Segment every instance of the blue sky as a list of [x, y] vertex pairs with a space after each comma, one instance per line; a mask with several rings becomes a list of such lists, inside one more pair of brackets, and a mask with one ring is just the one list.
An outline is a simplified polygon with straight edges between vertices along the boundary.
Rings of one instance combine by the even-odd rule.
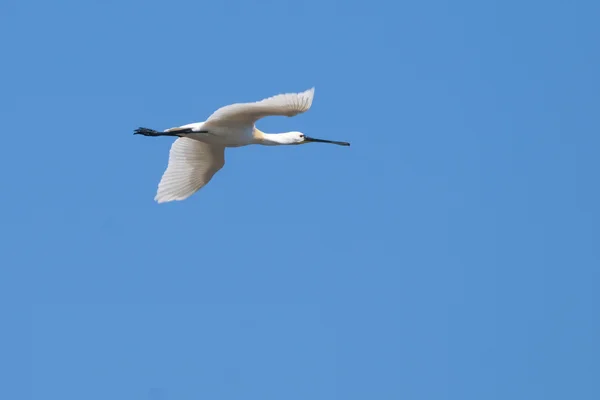
[[[0, 96], [2, 195], [0, 199], [0, 293], [3, 327], [0, 331], [0, 398], [45, 400], [330, 399], [600, 399], [600, 322], [598, 304], [600, 217], [598, 108], [600, 104], [599, 2], [587, 1], [324, 1], [39, 1], [3, 0], [0, 4], [0, 28], [3, 55]], [[262, 119], [258, 127], [267, 132], [299, 130], [316, 137], [351, 141], [352, 147], [313, 145], [272, 148], [255, 146], [226, 151], [227, 164], [204, 189], [186, 201], [159, 205], [152, 201], [173, 139], [132, 136], [138, 125], [160, 129], [201, 120], [222, 105], [311, 88], [316, 88], [312, 109], [299, 117]]]

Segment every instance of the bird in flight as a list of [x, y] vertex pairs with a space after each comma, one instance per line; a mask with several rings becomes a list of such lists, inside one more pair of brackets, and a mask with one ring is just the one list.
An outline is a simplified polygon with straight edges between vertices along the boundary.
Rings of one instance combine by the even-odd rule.
[[259, 101], [246, 103], [236, 103], [219, 108], [205, 121], [174, 127], [161, 132], [143, 127], [136, 129], [133, 133], [151, 137], [164, 136], [177, 137], [170, 149], [168, 164], [159, 183], [155, 201], [161, 203], [186, 199], [206, 185], [225, 164], [225, 147], [239, 147], [254, 144], [270, 146], [281, 145], [296, 145], [310, 143], [329, 143], [349, 147], [349, 142], [344, 142], [312, 138], [298, 131], [279, 133], [265, 133], [256, 128], [255, 124], [259, 119], [269, 116], [284, 116], [291, 117], [306, 112], [311, 107], [314, 95], [314, 87], [304, 92], [279, 94]]

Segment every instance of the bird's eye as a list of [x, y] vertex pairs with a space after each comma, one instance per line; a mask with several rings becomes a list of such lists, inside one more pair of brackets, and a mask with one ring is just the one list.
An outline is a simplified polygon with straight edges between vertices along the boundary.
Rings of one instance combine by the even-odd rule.
[[300, 138], [304, 138], [304, 135], [302, 134], [300, 134]]

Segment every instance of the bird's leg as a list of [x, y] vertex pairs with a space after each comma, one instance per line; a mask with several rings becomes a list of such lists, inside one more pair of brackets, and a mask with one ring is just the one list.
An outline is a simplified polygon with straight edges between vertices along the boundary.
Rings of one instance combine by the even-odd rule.
[[[191, 128], [171, 129], [166, 132], [162, 132], [147, 128], [140, 127], [134, 131], [134, 134], [140, 134], [146, 136], [154, 137], [161, 136], [170, 136], [179, 137], [185, 134], [190, 133], [194, 133], [193, 129]], [[200, 132], [195, 132], [196, 133], [207, 133], [207, 131], [202, 131]]]
[[140, 134], [146, 136], [154, 137], [161, 136], [178, 136], [174, 133], [168, 132], [160, 132], [152, 129], [140, 127], [134, 131], [134, 135], [136, 134]]

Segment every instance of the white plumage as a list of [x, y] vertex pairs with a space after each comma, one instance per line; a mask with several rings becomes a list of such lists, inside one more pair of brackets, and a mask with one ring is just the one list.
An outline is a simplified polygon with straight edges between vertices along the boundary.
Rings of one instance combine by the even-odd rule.
[[213, 112], [206, 121], [184, 125], [168, 129], [161, 132], [146, 128], [139, 128], [133, 133], [148, 136], [173, 136], [178, 137], [172, 145], [169, 155], [168, 165], [160, 181], [155, 199], [159, 203], [186, 199], [206, 185], [225, 164], [224, 152], [226, 147], [238, 147], [252, 144], [273, 145], [293, 145], [318, 142], [349, 146], [349, 143], [312, 138], [296, 131], [274, 134], [264, 133], [256, 128], [255, 123], [260, 119], [267, 116], [284, 116], [291, 117], [308, 111], [313, 103], [314, 87], [304, 92], [280, 94], [256, 102], [231, 104], [220, 108]]
[[308, 111], [312, 104], [314, 93], [314, 88], [301, 93], [290, 93], [277, 95], [252, 103], [238, 103], [225, 106], [218, 109], [208, 118], [207, 123], [214, 123], [223, 122], [228, 124], [234, 121], [244, 124], [253, 124], [261, 118], [268, 116], [284, 116], [291, 117], [304, 112]]
[[169, 155], [168, 165], [158, 186], [158, 190], [155, 199], [159, 202], [164, 202], [176, 200], [184, 200], [209, 182], [212, 178], [214, 174], [224, 166], [225, 161], [224, 157], [225, 147], [220, 145], [212, 145], [186, 137], [180, 137], [172, 144]]

